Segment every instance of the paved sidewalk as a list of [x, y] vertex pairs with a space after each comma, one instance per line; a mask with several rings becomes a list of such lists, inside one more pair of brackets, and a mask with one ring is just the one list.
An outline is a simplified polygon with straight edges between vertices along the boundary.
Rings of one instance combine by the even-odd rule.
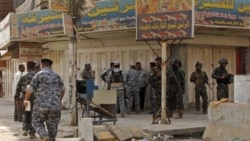
[[[203, 132], [208, 123], [207, 115], [195, 115], [193, 110], [186, 110], [184, 113], [183, 119], [171, 119], [171, 125], [163, 124], [151, 124], [152, 120], [152, 115], [147, 114], [147, 111], [137, 114], [131, 113], [130, 115], [126, 115], [125, 118], [118, 118], [116, 125], [128, 126], [133, 127], [138, 127], [142, 129], [146, 129], [150, 130], [164, 134], [177, 134], [190, 133], [190, 134], [199, 132]], [[22, 122], [14, 122], [13, 117], [14, 109], [14, 105], [13, 101], [6, 100], [1, 98], [0, 101], [0, 112], [1, 110], [0, 119], [0, 141], [36, 141], [37, 139], [30, 140], [28, 137], [23, 137], [20, 135], [22, 131]], [[61, 121], [59, 125], [58, 138], [68, 137], [72, 136], [72, 132], [75, 127], [69, 126], [70, 118], [71, 116], [69, 110], [63, 110], [62, 113], [62, 117]], [[112, 122], [104, 123], [105, 124], [113, 124]], [[79, 116], [80, 118], [81, 112], [79, 109]], [[119, 113], [117, 116], [119, 117]]]

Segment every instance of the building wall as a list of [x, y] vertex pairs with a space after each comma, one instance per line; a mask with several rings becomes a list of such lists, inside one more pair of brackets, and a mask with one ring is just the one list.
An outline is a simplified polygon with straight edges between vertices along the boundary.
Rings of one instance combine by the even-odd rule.
[[14, 10], [13, 0], [0, 0], [0, 22], [3, 18], [4, 20], [4, 18], [9, 12], [13, 12], [14, 11], [13, 8]]
[[[77, 79], [81, 79], [80, 73], [84, 67], [85, 63], [92, 63], [92, 69], [96, 71], [96, 75], [95, 84], [99, 86], [99, 88], [104, 88], [105, 83], [101, 80], [100, 75], [104, 69], [108, 69], [110, 61], [116, 61], [116, 60], [121, 62], [121, 68], [126, 71], [129, 67], [131, 65], [138, 61], [142, 62], [142, 67], [148, 71], [149, 69], [149, 62], [154, 60], [156, 56], [152, 50], [143, 42], [137, 42], [132, 38], [125, 39], [107, 40], [102, 42], [93, 40], [89, 40], [78, 42], [77, 49], [77, 65], [78, 69], [77, 74]], [[182, 69], [186, 72], [186, 93], [184, 99], [186, 107], [189, 106], [193, 106], [194, 100], [194, 85], [189, 82], [190, 75], [194, 70], [194, 65], [197, 60], [201, 61], [203, 64], [203, 69], [207, 72], [209, 79], [210, 84], [212, 85], [213, 89], [207, 89], [208, 93], [209, 101], [216, 100], [216, 82], [211, 79], [211, 75], [214, 68], [218, 66], [218, 61], [223, 57], [227, 58], [229, 62], [227, 69], [229, 73], [235, 74], [236, 68], [236, 49], [237, 41], [228, 41], [227, 43], [231, 42], [230, 46], [228, 45], [218, 45], [218, 46], [204, 42], [204, 44], [193, 44], [189, 41], [179, 46], [175, 45], [168, 47], [168, 55], [172, 54], [172, 57], [181, 59], [183, 65]], [[48, 47], [55, 50], [64, 50], [65, 57], [59, 58], [65, 60], [63, 66], [67, 66], [67, 54], [68, 42], [61, 42], [59, 43], [52, 43], [48, 44]], [[155, 50], [160, 57], [161, 55], [161, 47], [155, 42], [149, 42]], [[230, 101], [233, 97], [233, 85], [230, 85]], [[66, 81], [68, 78], [68, 74], [64, 69], [63, 77]], [[146, 104], [149, 105], [149, 93], [147, 92]], [[225, 42], [224, 36], [220, 42]], [[69, 84], [65, 83], [66, 87]], [[55, 64], [59, 66], [59, 63]]]

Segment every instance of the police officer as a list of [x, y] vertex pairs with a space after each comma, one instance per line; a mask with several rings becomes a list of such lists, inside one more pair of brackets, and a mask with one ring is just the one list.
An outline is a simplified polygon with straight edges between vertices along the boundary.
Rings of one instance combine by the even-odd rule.
[[125, 104], [124, 87], [123, 73], [121, 69], [120, 68], [120, 63], [119, 61], [115, 61], [114, 64], [114, 68], [108, 75], [108, 83], [112, 84], [111, 85], [111, 89], [113, 89], [117, 90], [117, 95], [118, 99], [117, 108], [120, 108], [117, 110], [120, 110], [121, 117], [124, 117], [125, 115], [126, 108]]
[[95, 79], [95, 70], [94, 72], [91, 68], [91, 64], [90, 63], [86, 63], [88, 64], [85, 64], [85, 67], [81, 73], [82, 80], [83, 79]]
[[[34, 96], [34, 102], [32, 116], [32, 124], [42, 141], [55, 141], [55, 140], [57, 133], [58, 125], [60, 121], [61, 115], [61, 101], [64, 95], [65, 88], [62, 80], [60, 76], [51, 69], [52, 63], [53, 63], [51, 60], [47, 59], [42, 59], [41, 62], [42, 66], [42, 70], [37, 73], [32, 79], [29, 86], [26, 91], [25, 101], [26, 101], [30, 100], [31, 94]], [[46, 129], [44, 124], [46, 124], [47, 130]], [[25, 103], [24, 101], [24, 105], [28, 105]]]
[[154, 95], [155, 105], [155, 109], [154, 113], [156, 113], [158, 109], [159, 110], [161, 107], [161, 71], [162, 59], [161, 57], [157, 57], [155, 60], [156, 66], [152, 69], [151, 76], [151, 80], [153, 84], [154, 88]]
[[208, 84], [208, 78], [206, 72], [202, 71], [202, 62], [201, 64], [198, 60], [195, 65], [196, 71], [191, 74], [190, 78], [190, 82], [194, 83], [195, 85], [195, 100], [196, 114], [200, 114], [200, 97], [202, 97], [203, 105], [203, 113], [205, 114], [207, 113], [208, 99], [206, 88], [206, 84]]
[[229, 97], [229, 93], [228, 84], [232, 83], [233, 81], [233, 75], [228, 73], [226, 69], [226, 67], [228, 63], [227, 59], [223, 58], [219, 60], [219, 62], [220, 66], [216, 68], [215, 69], [212, 74], [212, 78], [215, 79], [216, 79], [217, 85], [217, 99], [218, 101], [222, 99], [223, 98], [227, 98]]
[[177, 114], [175, 118], [177, 119], [182, 118], [183, 114], [184, 107], [183, 100], [183, 96], [185, 89], [185, 75], [183, 71], [181, 69], [181, 65], [182, 67], [181, 61], [177, 59], [173, 59], [172, 61], [171, 59], [170, 65], [167, 71], [167, 106], [169, 110], [169, 117], [172, 117], [173, 115], [173, 111], [176, 110], [177, 110]]
[[133, 102], [134, 100], [135, 109], [137, 114], [139, 113], [140, 109], [140, 98], [139, 93], [140, 87], [138, 87], [139, 81], [139, 73], [140, 72], [136, 71], [136, 68], [133, 64], [131, 67], [124, 77], [125, 87], [126, 85], [127, 91], [127, 95], [129, 100], [128, 103], [128, 112], [129, 114], [132, 108]]
[[[22, 101], [24, 100], [26, 91], [26, 86], [28, 85], [35, 74], [35, 65], [37, 65], [33, 62], [27, 62], [27, 73], [21, 77], [17, 84], [15, 96], [16, 101], [18, 99], [20, 99]], [[24, 111], [23, 116], [24, 117], [23, 122], [23, 136], [27, 136], [29, 133], [30, 138], [34, 138], [35, 136], [35, 130], [31, 124], [31, 111]], [[32, 107], [34, 99], [33, 96], [30, 100], [31, 106]], [[22, 95], [20, 95], [20, 92], [22, 92]]]

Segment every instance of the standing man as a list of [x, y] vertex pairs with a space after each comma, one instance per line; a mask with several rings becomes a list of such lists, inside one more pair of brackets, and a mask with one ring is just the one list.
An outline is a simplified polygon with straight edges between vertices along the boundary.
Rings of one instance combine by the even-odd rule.
[[[23, 102], [25, 97], [26, 89], [27, 85], [28, 85], [35, 74], [35, 73], [34, 69], [36, 64], [33, 62], [27, 62], [27, 73], [25, 75], [21, 76], [20, 80], [18, 82], [15, 95], [15, 100], [17, 101], [21, 101]], [[23, 119], [23, 136], [27, 136], [29, 133], [30, 138], [34, 138], [35, 136], [35, 131], [32, 125], [31, 124], [31, 111], [28, 111], [24, 110]], [[30, 104], [33, 105], [34, 99], [32, 96], [30, 99]]]
[[156, 111], [153, 112], [155, 112], [154, 115], [161, 107], [161, 73], [162, 59], [161, 57], [157, 57], [155, 60], [156, 65], [157, 66], [152, 69], [152, 73], [151, 77], [153, 82], [152, 82], [154, 85], [155, 103], [156, 103], [155, 108]]
[[156, 112], [156, 108], [155, 95], [155, 84], [153, 80], [153, 69], [155, 68], [156, 64], [155, 62], [151, 62], [149, 63], [150, 67], [150, 74], [149, 78], [150, 90], [150, 110], [149, 114], [154, 114]]
[[[14, 97], [15, 102], [14, 113], [14, 121], [18, 121], [22, 122], [22, 118], [23, 110], [22, 102], [20, 100], [19, 102], [19, 98], [17, 101]], [[24, 74], [25, 68], [26, 67], [22, 64], [21, 63], [18, 67], [18, 71], [15, 73], [13, 81], [12, 90], [13, 94], [16, 94], [16, 88], [17, 84], [20, 79], [20, 77]], [[18, 92], [21, 93], [21, 92], [22, 91]]]
[[217, 100], [219, 101], [223, 98], [227, 98], [229, 97], [229, 93], [228, 84], [233, 83], [233, 75], [228, 73], [226, 69], [226, 67], [228, 63], [227, 59], [223, 58], [219, 60], [219, 62], [220, 66], [216, 68], [215, 69], [212, 74], [212, 77], [214, 80], [215, 78], [218, 85], [217, 86]]
[[94, 72], [91, 68], [91, 64], [87, 63], [86, 65], [85, 63], [85, 69], [83, 69], [83, 72], [82, 70], [81, 75], [82, 79], [93, 79], [94, 81], [95, 77], [95, 70]]
[[[57, 133], [58, 126], [61, 116], [61, 101], [64, 95], [65, 89], [64, 84], [60, 76], [51, 69], [51, 67], [53, 63], [51, 60], [47, 59], [42, 59], [41, 62], [42, 66], [42, 70], [37, 73], [32, 79], [30, 83], [30, 85], [27, 89], [24, 105], [27, 105], [26, 101], [29, 101], [31, 97], [31, 94], [34, 95], [34, 101], [32, 117], [32, 124], [36, 131], [39, 135], [42, 141], [55, 141], [55, 140]], [[44, 124], [45, 122], [47, 129], [47, 132]]]
[[139, 113], [140, 109], [140, 104], [139, 89], [138, 85], [139, 81], [139, 74], [137, 70], [136, 72], [136, 68], [133, 64], [126, 74], [124, 78], [125, 85], [127, 88], [127, 95], [129, 99], [128, 106], [128, 112], [129, 114], [132, 108], [133, 102], [134, 100], [135, 109], [137, 114]]
[[203, 105], [203, 114], [205, 114], [207, 113], [208, 99], [206, 88], [206, 84], [208, 84], [208, 78], [206, 72], [202, 71], [202, 62], [201, 64], [198, 60], [195, 65], [196, 71], [191, 74], [190, 81], [191, 82], [195, 84], [195, 102], [196, 110], [196, 114], [200, 114], [200, 97], [202, 97]]
[[139, 89], [140, 103], [140, 108], [143, 112], [144, 109], [145, 97], [146, 88], [148, 84], [148, 80], [150, 78], [148, 78], [149, 76], [147, 72], [141, 68], [141, 64], [140, 62], [136, 62], [136, 69], [139, 73], [139, 83], [140, 91]]
[[112, 61], [110, 64], [110, 68], [106, 70], [103, 70], [105, 71], [101, 74], [101, 78], [106, 84], [107, 82], [107, 89], [110, 90], [111, 88], [111, 83], [108, 83], [107, 78], [108, 80], [108, 75], [114, 68], [114, 64]]
[[167, 106], [169, 109], [169, 117], [173, 117], [173, 114], [174, 110], [177, 110], [177, 116], [176, 114], [175, 118], [178, 119], [182, 118], [183, 114], [184, 106], [183, 100], [183, 96], [185, 89], [185, 75], [183, 71], [181, 69], [181, 65], [182, 67], [181, 61], [177, 59], [173, 59], [172, 61], [171, 59], [170, 65], [167, 72]]
[[123, 74], [122, 70], [120, 70], [120, 62], [116, 61], [114, 63], [114, 68], [108, 75], [108, 83], [112, 84], [111, 85], [111, 89], [113, 89], [117, 90], [117, 99], [118, 99], [117, 103], [117, 107], [120, 112], [122, 118], [123, 116], [124, 118], [126, 109], [125, 102], [124, 89], [124, 85]]

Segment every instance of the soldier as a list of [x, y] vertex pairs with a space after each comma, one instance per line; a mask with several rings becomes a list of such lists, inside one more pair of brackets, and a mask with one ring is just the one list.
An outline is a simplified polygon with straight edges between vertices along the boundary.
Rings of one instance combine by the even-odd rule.
[[175, 118], [177, 119], [182, 118], [183, 114], [184, 107], [183, 100], [183, 96], [185, 89], [185, 76], [184, 72], [180, 69], [182, 64], [181, 65], [181, 61], [177, 59], [173, 59], [172, 61], [171, 59], [170, 65], [167, 71], [167, 106], [169, 109], [169, 117], [172, 117], [173, 115], [173, 111], [176, 110], [177, 110], [177, 114]]
[[[22, 101], [19, 101], [19, 99], [16, 100], [15, 98], [14, 116], [14, 121], [18, 121], [22, 122], [22, 118], [23, 110]], [[12, 91], [15, 96], [16, 93], [16, 88], [17, 84], [20, 79], [21, 76], [24, 75], [25, 67], [23, 64], [20, 64], [18, 67], [18, 72], [15, 73], [12, 86]], [[21, 93], [20, 91], [19, 93]]]
[[139, 88], [140, 86], [139, 90], [140, 104], [140, 110], [144, 110], [145, 95], [147, 84], [148, 86], [148, 81], [149, 77], [148, 72], [141, 68], [141, 64], [140, 62], [136, 62], [136, 70], [138, 71], [139, 75]]
[[233, 83], [233, 75], [228, 73], [226, 69], [225, 69], [228, 63], [227, 59], [223, 58], [219, 60], [219, 62], [220, 66], [215, 69], [212, 74], [212, 77], [214, 80], [215, 78], [218, 85], [217, 88], [217, 99], [218, 101], [222, 99], [223, 98], [227, 98], [229, 97], [229, 93], [228, 84]]
[[126, 110], [125, 102], [124, 89], [123, 73], [121, 69], [120, 71], [120, 62], [116, 61], [114, 63], [114, 67], [113, 71], [111, 71], [108, 75], [108, 83], [112, 84], [111, 85], [111, 89], [113, 89], [117, 90], [117, 94], [118, 100], [117, 108], [119, 108], [121, 116], [122, 117], [126, 116], [124, 115]]
[[88, 63], [86, 64], [85, 65], [85, 69], [83, 69], [83, 70], [80, 75], [81, 75], [82, 79], [95, 79], [95, 71], [92, 71], [91, 66], [92, 65]]
[[202, 97], [203, 103], [203, 114], [205, 114], [207, 113], [208, 99], [206, 88], [206, 86], [204, 85], [208, 84], [208, 78], [206, 72], [202, 71], [202, 62], [201, 64], [198, 60], [195, 65], [196, 71], [191, 74], [190, 81], [191, 82], [195, 84], [195, 102], [196, 110], [196, 114], [200, 114], [200, 97]]
[[155, 103], [156, 104], [155, 107], [154, 115], [161, 107], [161, 72], [162, 58], [160, 57], [158, 57], [155, 59], [156, 65], [152, 70], [151, 75], [151, 80], [154, 85], [154, 92], [155, 96], [154, 94], [155, 98], [154, 96]]
[[[36, 64], [33, 62], [27, 62], [27, 73], [21, 77], [19, 81], [18, 82], [16, 90], [15, 99], [16, 100], [24, 102], [23, 101], [25, 97], [26, 90], [26, 86], [28, 85], [35, 74], [34, 68]], [[35, 131], [32, 125], [31, 124], [31, 111], [24, 111], [23, 116], [24, 120], [23, 118], [23, 136], [27, 136], [29, 133], [30, 138], [34, 138], [35, 136]], [[31, 108], [33, 104], [33, 96], [30, 100]], [[20, 91], [21, 93], [23, 95], [20, 95]]]
[[124, 77], [125, 87], [126, 85], [127, 91], [127, 95], [129, 100], [128, 105], [128, 112], [129, 114], [132, 108], [133, 102], [134, 100], [135, 109], [137, 114], [139, 113], [140, 109], [140, 104], [139, 89], [138, 85], [139, 81], [139, 72], [135, 70], [135, 66], [133, 64], [129, 70]]
[[[32, 124], [42, 141], [55, 141], [55, 140], [57, 133], [58, 125], [60, 121], [61, 113], [61, 101], [64, 95], [65, 88], [62, 80], [60, 76], [51, 69], [52, 61], [48, 59], [42, 59], [41, 62], [42, 66], [42, 70], [37, 73], [32, 79], [29, 86], [26, 90], [24, 105], [27, 106], [27, 105], [26, 101], [30, 100], [31, 96], [31, 93], [34, 97], [34, 102], [32, 114]], [[46, 129], [44, 124], [46, 124], [47, 130]]]
[[105, 71], [101, 74], [101, 78], [106, 84], [107, 82], [107, 89], [110, 90], [111, 89], [111, 85], [112, 84], [108, 83], [107, 79], [108, 75], [114, 68], [114, 64], [112, 61], [110, 64], [110, 68], [106, 70], [103, 70]]
[[150, 64], [150, 74], [149, 78], [150, 90], [150, 110], [149, 114], [154, 114], [156, 111], [155, 95], [155, 85], [153, 79], [153, 68], [157, 65], [155, 64], [157, 63], [153, 62], [148, 63]]

